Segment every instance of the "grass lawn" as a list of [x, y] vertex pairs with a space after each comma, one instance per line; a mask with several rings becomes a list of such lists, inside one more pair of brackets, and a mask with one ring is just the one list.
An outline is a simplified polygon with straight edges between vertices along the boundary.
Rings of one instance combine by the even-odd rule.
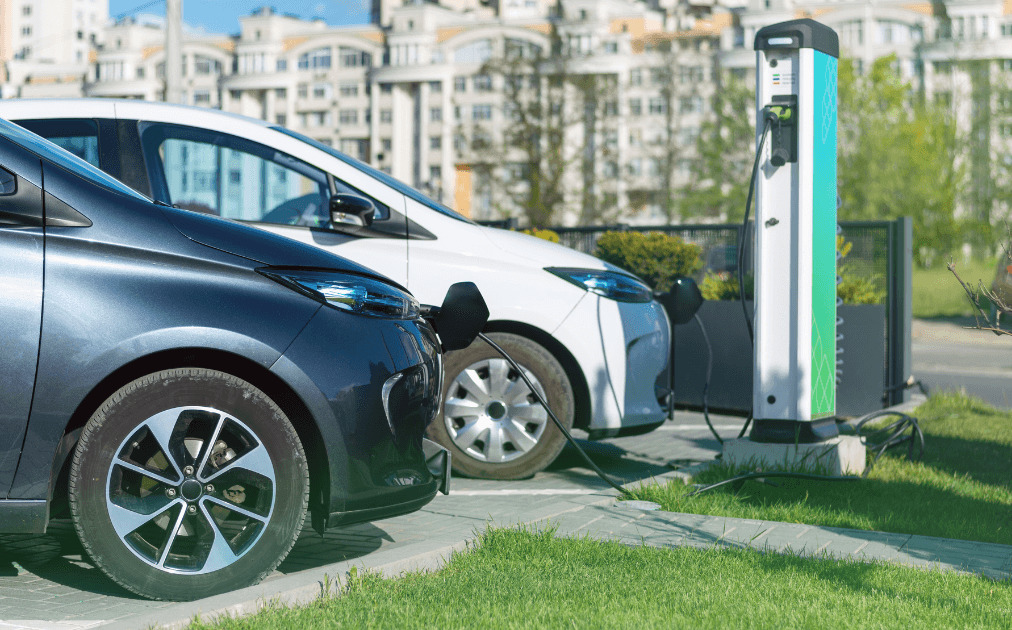
[[511, 529], [489, 529], [469, 551], [457, 555], [439, 572], [410, 574], [393, 580], [370, 575], [353, 578], [342, 597], [327, 597], [301, 608], [272, 607], [252, 617], [193, 623], [190, 628], [428, 628], [827, 628], [1006, 627], [1012, 615], [1012, 582], [995, 582], [979, 577], [849, 561], [816, 560], [739, 550], [653, 549], [579, 539], [555, 538], [551, 531], [536, 532]]
[[[1012, 413], [999, 411], [978, 400], [955, 394], [936, 394], [914, 412], [925, 434], [926, 446], [923, 462], [909, 462], [896, 450], [881, 457], [865, 480], [846, 482], [772, 479], [779, 487], [748, 481], [736, 492], [731, 484], [687, 499], [686, 495], [692, 489], [680, 483], [645, 487], [637, 492], [637, 498], [654, 501], [669, 511], [728, 516], [923, 535], [1012, 544]], [[695, 483], [711, 483], [740, 472], [716, 465], [694, 478]]]
[[[912, 272], [912, 313], [914, 318], [932, 318], [973, 316], [973, 310], [962, 288], [953, 275], [946, 267], [945, 262], [941, 262], [928, 269], [914, 268]], [[982, 279], [985, 286], [989, 288], [995, 272], [996, 259], [989, 259], [985, 261], [971, 261], [967, 263], [956, 263], [956, 269], [962, 279], [975, 288]]]

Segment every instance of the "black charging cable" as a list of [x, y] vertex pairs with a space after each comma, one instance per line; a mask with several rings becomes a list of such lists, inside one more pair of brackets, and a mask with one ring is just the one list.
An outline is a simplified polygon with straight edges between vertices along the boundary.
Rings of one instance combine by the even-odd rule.
[[712, 374], [713, 356], [713, 350], [709, 338], [702, 320], [697, 313], [694, 318], [700, 328], [707, 350], [707, 364], [703, 390], [702, 395], [702, 402], [704, 419], [711, 432], [722, 446], [724, 442], [713, 425], [709, 416], [708, 407], [708, 393]]
[[623, 487], [603, 471], [586, 453], [578, 444], [553, 411], [540, 393], [534, 386], [527, 376], [524, 371], [508, 353], [486, 335], [478, 332], [478, 336], [495, 350], [515, 369], [537, 400], [546, 411], [556, 426], [562, 433], [567, 440], [579, 453], [590, 468], [605, 482], [624, 496], [631, 498], [635, 498], [631, 492]]
[[[746, 301], [744, 275], [744, 261], [745, 239], [757, 178], [758, 170], [765, 142], [774, 122], [780, 123], [777, 113], [768, 108], [764, 108], [764, 125], [754, 160], [746, 202], [743, 222], [738, 241], [737, 271], [739, 290], [739, 297], [749, 336], [750, 343], [754, 345], [754, 334], [752, 318], [747, 309]], [[739, 440], [744, 436], [752, 421], [754, 411], [751, 406], [745, 422], [738, 436]]]

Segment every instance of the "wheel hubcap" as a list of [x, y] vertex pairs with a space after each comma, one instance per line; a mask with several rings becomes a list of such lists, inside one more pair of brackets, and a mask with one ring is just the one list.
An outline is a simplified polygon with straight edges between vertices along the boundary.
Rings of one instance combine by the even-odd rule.
[[[444, 408], [444, 420], [451, 439], [465, 453], [477, 460], [490, 463], [505, 463], [523, 456], [537, 445], [547, 425], [548, 416], [518, 372], [505, 359], [488, 359], [471, 364], [455, 377], [448, 387]], [[544, 390], [537, 378], [525, 367], [524, 373], [543, 397]]]
[[108, 473], [106, 500], [108, 515], [117, 535], [134, 554], [146, 563], [166, 572], [196, 574], [208, 573], [231, 565], [255, 546], [271, 518], [275, 500], [276, 469], [261, 441], [247, 425], [227, 413], [208, 407], [179, 407], [159, 413], [142, 422], [119, 446]]

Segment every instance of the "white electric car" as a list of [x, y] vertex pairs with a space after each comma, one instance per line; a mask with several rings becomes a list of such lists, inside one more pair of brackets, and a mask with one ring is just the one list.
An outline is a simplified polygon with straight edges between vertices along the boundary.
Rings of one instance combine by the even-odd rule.
[[[641, 281], [599, 259], [519, 233], [479, 226], [386, 174], [314, 140], [266, 122], [206, 109], [137, 101], [94, 99], [0, 101], [0, 114], [53, 141], [162, 203], [241, 221], [328, 250], [375, 269], [410, 289], [423, 303], [440, 304], [450, 284], [473, 280], [483, 293], [491, 314], [486, 331], [518, 360], [564, 422], [589, 433], [590, 439], [648, 432], [664, 421], [670, 328], [662, 308]], [[528, 477], [552, 463], [565, 442], [516, 372], [479, 339], [470, 348], [446, 355], [443, 415], [430, 425], [429, 434], [453, 453], [453, 469], [471, 476], [504, 479]]]

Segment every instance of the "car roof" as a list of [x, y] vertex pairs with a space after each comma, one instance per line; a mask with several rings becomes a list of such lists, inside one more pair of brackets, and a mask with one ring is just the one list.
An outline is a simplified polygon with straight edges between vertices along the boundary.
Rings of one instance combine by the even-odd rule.
[[80, 98], [53, 98], [49, 99], [5, 99], [0, 102], [0, 117], [13, 120], [24, 119], [85, 118], [104, 118], [141, 119], [162, 122], [194, 125], [194, 114], [199, 112], [201, 122], [198, 126], [218, 129], [225, 131], [250, 125], [269, 127], [273, 125], [262, 120], [209, 108], [132, 99]]

